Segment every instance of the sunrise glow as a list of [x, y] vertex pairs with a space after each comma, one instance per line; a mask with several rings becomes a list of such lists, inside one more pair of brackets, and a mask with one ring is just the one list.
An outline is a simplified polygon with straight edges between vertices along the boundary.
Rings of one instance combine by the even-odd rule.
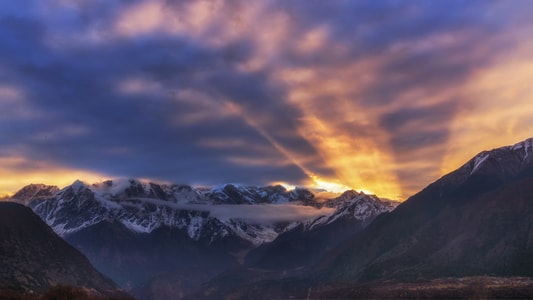
[[420, 1], [372, 4], [331, 2], [298, 4], [274, 1], [230, 2], [205, 0], [170, 3], [162, 0], [143, 0], [108, 6], [105, 2], [91, 3], [56, 1], [37, 4], [29, 17], [41, 34], [31, 34], [15, 22], [5, 28], [6, 38], [0, 72], [5, 79], [0, 86], [0, 143], [0, 194], [13, 193], [26, 183], [41, 181], [50, 184], [64, 185], [78, 178], [88, 181], [117, 177], [141, 177], [180, 183], [219, 184], [227, 181], [259, 185], [285, 181], [287, 187], [306, 186], [340, 192], [345, 189], [363, 190], [387, 198], [404, 200], [449, 171], [454, 170], [479, 151], [508, 144], [533, 136], [532, 76], [533, 46], [530, 35], [533, 26], [526, 8], [530, 3], [518, 1], [491, 1], [481, 4], [446, 4]]
[[106, 179], [106, 175], [97, 174], [87, 171], [72, 169], [58, 167], [44, 162], [32, 162], [20, 157], [12, 157], [10, 158], [0, 158], [0, 163], [3, 167], [0, 171], [0, 197], [6, 195], [11, 195], [23, 186], [34, 183], [45, 183], [49, 185], [55, 185], [61, 188], [70, 184], [77, 179], [89, 182], [98, 182]]
[[334, 182], [330, 182], [322, 180], [315, 176], [313, 176], [312, 179], [314, 181], [315, 185], [314, 187], [320, 189], [331, 192], [340, 193], [345, 192], [343, 191], [353, 189], [340, 183]]

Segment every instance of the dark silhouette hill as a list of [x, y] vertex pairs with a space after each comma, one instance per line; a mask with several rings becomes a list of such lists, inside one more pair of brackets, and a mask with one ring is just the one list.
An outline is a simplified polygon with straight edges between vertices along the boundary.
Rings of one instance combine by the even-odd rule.
[[19, 204], [8, 202], [0, 202], [0, 291], [9, 291], [23, 295], [40, 295], [59, 285], [64, 286], [70, 286], [82, 289], [89, 295], [96, 298], [130, 298], [116, 284], [96, 270], [90, 263], [86, 257], [54, 233], [31, 209]]

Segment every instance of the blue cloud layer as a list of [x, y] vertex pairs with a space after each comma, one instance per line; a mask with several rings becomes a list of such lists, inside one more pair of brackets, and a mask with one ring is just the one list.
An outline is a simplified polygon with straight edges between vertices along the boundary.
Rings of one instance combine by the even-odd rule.
[[[212, 20], [202, 33], [175, 31], [160, 26], [131, 35], [117, 34], [117, 23], [125, 12], [144, 1], [117, 1], [66, 2], [59, 1], [11, 1], [0, 4], [0, 80], [5, 89], [20, 91], [19, 97], [12, 96], [4, 107], [13, 114], [0, 120], [0, 153], [5, 156], [20, 155], [32, 161], [45, 161], [55, 165], [119, 176], [143, 177], [193, 183], [243, 182], [257, 184], [279, 181], [302, 183], [312, 174], [334, 179], [338, 172], [323, 149], [302, 133], [302, 118], [314, 117], [341, 133], [369, 138], [374, 132], [359, 123], [338, 123], [338, 115], [353, 112], [340, 110], [335, 96], [318, 96], [305, 104], [318, 112], [311, 115], [290, 100], [291, 87], [276, 79], [279, 71], [288, 68], [318, 70], [341, 70], [351, 63], [377, 57], [380, 62], [375, 68], [357, 73], [362, 78], [368, 75], [379, 78], [349, 94], [348, 107], [377, 112], [370, 115], [372, 126], [389, 137], [377, 144], [382, 151], [388, 151], [395, 165], [401, 166], [425, 158], [412, 155], [420, 149], [434, 149], [425, 154], [437, 160], [445, 154], [442, 146], [450, 139], [447, 124], [454, 119], [462, 101], [459, 95], [447, 96], [437, 103], [425, 102], [424, 96], [450, 92], [481, 66], [487, 64], [520, 41], [506, 36], [518, 24], [532, 25], [523, 18], [532, 10], [527, 1], [263, 1], [252, 4], [244, 0], [226, 3], [210, 2]], [[419, 166], [421, 172], [392, 167], [405, 191], [411, 192], [427, 181], [428, 174], [437, 174], [438, 166], [429, 167]], [[247, 8], [258, 3], [255, 24], [244, 24], [258, 29], [241, 33], [230, 39], [223, 38], [222, 33], [231, 31], [229, 24], [246, 18]], [[324, 28], [327, 33], [318, 50], [302, 53], [295, 45], [315, 28]], [[285, 39], [258, 43], [258, 35], [272, 30], [271, 16], [281, 16], [286, 20]], [[165, 1], [160, 6], [179, 21], [191, 1]], [[266, 51], [270, 53], [265, 63], [252, 71], [242, 67]], [[343, 84], [356, 83], [360, 78], [343, 78]]]

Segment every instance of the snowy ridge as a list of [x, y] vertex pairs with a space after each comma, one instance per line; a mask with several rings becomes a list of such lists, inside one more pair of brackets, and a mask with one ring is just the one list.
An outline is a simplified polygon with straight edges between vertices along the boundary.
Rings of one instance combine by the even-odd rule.
[[530, 152], [533, 152], [533, 138], [531, 138], [526, 140], [509, 147], [513, 150], [519, 150], [523, 149], [524, 154], [523, 155], [523, 161], [527, 161], [526, 160], [528, 157]]
[[330, 215], [321, 217], [303, 222], [305, 229], [312, 229], [324, 225], [332, 223], [341, 218], [347, 218], [359, 220], [364, 224], [373, 219], [378, 215], [383, 213], [392, 211], [400, 203], [396, 202], [383, 201], [374, 195], [367, 195], [363, 192], [359, 193], [353, 190], [344, 192], [340, 197], [333, 199], [325, 205], [327, 206], [335, 208], [335, 212]]
[[31, 184], [26, 186], [17, 192], [12, 198], [20, 199], [24, 199], [22, 204], [27, 205], [33, 200], [35, 199], [53, 197], [58, 191], [59, 193], [59, 188], [55, 186], [50, 186], [42, 184]]
[[[484, 168], [487, 162], [491, 158], [498, 162], [505, 160], [509, 160], [506, 164], [512, 164], [515, 169], [519, 169], [533, 162], [533, 155], [529, 155], [533, 152], [533, 138], [530, 138], [510, 146], [506, 146], [488, 151], [483, 151], [475, 156], [472, 160], [471, 160], [466, 164], [471, 168], [470, 175], [477, 173], [480, 169]], [[515, 157], [520, 159], [514, 159]]]
[[455, 188], [472, 179], [475, 183], [486, 180], [496, 183], [503, 182], [515, 177], [525, 175], [523, 174], [533, 167], [533, 138], [529, 138], [521, 142], [511, 145], [484, 151], [479, 153], [456, 170], [444, 176], [429, 186], [428, 187], [436, 188], [440, 190], [439, 195], [443, 197]]
[[328, 224], [340, 218], [354, 218], [362, 221], [370, 219], [381, 213], [392, 210], [395, 206], [372, 195], [349, 191], [330, 201], [315, 201], [313, 193], [305, 189], [296, 189], [288, 191], [282, 186], [258, 187], [228, 184], [211, 188], [196, 188], [185, 185], [171, 185], [121, 179], [89, 185], [79, 180], [61, 190], [43, 185], [32, 185], [24, 188], [12, 198], [30, 207], [59, 235], [66, 236], [103, 221], [118, 221], [133, 232], [147, 233], [164, 226], [184, 230], [191, 239], [210, 243], [229, 237], [235, 236], [247, 241], [256, 246], [273, 240], [281, 233], [300, 224], [309, 229]]
[[482, 153], [475, 157], [474, 160], [474, 164], [472, 170], [470, 174], [473, 174], [481, 165], [484, 162], [489, 158], [489, 153], [485, 152], [482, 152]]

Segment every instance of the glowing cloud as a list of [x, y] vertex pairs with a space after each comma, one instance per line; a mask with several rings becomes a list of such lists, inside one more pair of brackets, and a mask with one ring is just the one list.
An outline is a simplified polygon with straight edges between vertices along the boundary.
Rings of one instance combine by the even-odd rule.
[[[399, 183], [393, 168], [393, 160], [388, 151], [386, 134], [373, 121], [378, 111], [374, 109], [366, 109], [358, 103], [356, 96], [358, 90], [373, 81], [371, 71], [378, 60], [367, 59], [363, 62], [355, 62], [339, 70], [324, 66], [313, 70], [305, 69], [287, 69], [280, 72], [277, 77], [281, 84], [287, 85], [291, 91], [288, 97], [289, 102], [301, 111], [303, 116], [300, 120], [299, 133], [314, 145], [326, 162], [335, 172], [335, 177], [318, 179], [312, 177], [312, 183], [320, 187], [328, 186], [327, 190], [336, 191], [349, 187], [358, 190], [369, 190], [381, 196], [397, 199], [403, 196]], [[360, 73], [367, 73], [368, 75], [355, 82], [350, 78], [358, 78]]]
[[448, 1], [444, 4], [427, 1], [226, 1], [210, 0], [188, 1], [141, 0], [137, 1], [33, 1], [3, 4], [0, 16], [5, 21], [0, 28], [0, 76], [4, 80], [0, 87], [0, 171], [4, 179], [0, 190], [12, 192], [30, 180], [66, 184], [78, 177], [90, 180], [98, 175], [84, 170], [103, 170], [111, 175], [203, 184], [249, 181], [252, 185], [274, 182], [313, 186], [334, 191], [351, 188], [394, 199], [404, 199], [445, 173], [452, 170], [479, 151], [517, 141], [533, 135], [531, 78], [533, 45], [530, 41], [532, 6], [526, 1]]
[[0, 196], [6, 195], [10, 195], [17, 191], [25, 185], [33, 183], [44, 183], [50, 185], [55, 185], [61, 188], [70, 184], [77, 178], [91, 182], [98, 182], [108, 177], [101, 174], [97, 174], [93, 172], [57, 166], [49, 163], [29, 160], [22, 157], [2, 157], [0, 160]]
[[533, 88], [531, 81], [533, 74], [533, 43], [525, 39], [519, 46], [491, 64], [481, 68], [469, 78], [462, 90], [466, 100], [462, 109], [451, 125], [452, 131], [452, 136], [448, 145], [448, 151], [442, 166], [442, 172], [448, 172], [464, 161], [481, 151], [515, 143], [521, 140], [531, 137], [533, 133]]

